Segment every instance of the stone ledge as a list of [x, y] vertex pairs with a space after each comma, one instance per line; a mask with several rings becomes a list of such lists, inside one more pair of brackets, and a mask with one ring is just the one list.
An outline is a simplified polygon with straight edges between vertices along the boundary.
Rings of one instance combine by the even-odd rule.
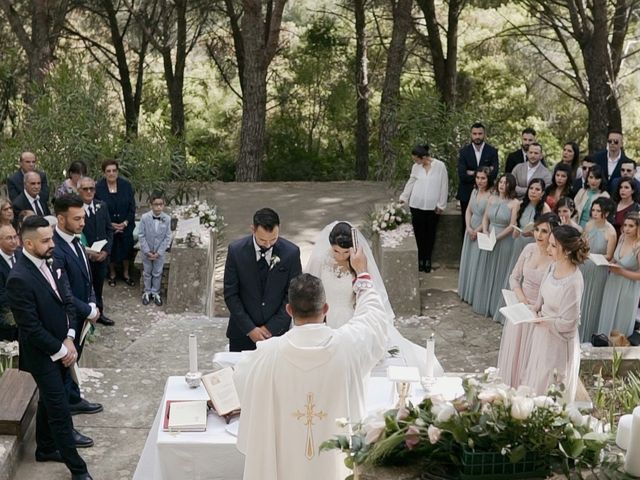
[[620, 367], [619, 373], [623, 375], [631, 371], [637, 372], [640, 368], [640, 348], [636, 347], [594, 347], [581, 350], [581, 373], [586, 374], [595, 374], [602, 370], [605, 374], [611, 371], [611, 364], [613, 360], [613, 352], [615, 351], [622, 355], [622, 359]]
[[6, 435], [0, 435], [0, 480], [11, 480], [15, 472], [20, 459], [19, 451], [20, 449], [20, 443], [16, 436]]

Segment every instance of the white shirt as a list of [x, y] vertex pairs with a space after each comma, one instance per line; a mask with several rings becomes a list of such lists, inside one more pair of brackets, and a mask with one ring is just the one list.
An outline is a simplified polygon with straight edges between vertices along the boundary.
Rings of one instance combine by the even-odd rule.
[[433, 157], [428, 173], [421, 164], [413, 164], [411, 174], [399, 199], [408, 203], [411, 208], [429, 211], [438, 208], [445, 211], [448, 198], [448, 174], [445, 164]]
[[8, 255], [3, 251], [0, 248], [0, 255], [6, 262], [9, 265], [10, 269], [13, 268], [13, 265], [11, 261], [11, 257], [13, 257], [15, 262], [15, 253], [12, 255]]
[[[76, 237], [63, 231], [57, 226], [55, 228], [57, 233], [61, 236], [64, 241], [67, 242], [72, 251], [77, 255], [78, 255], [73, 244], [73, 241]], [[95, 302], [91, 302], [87, 304], [91, 307], [91, 312], [87, 318], [94, 318], [97, 314], [97, 308]], [[90, 270], [87, 258], [82, 254], [82, 259], [86, 268], [88, 273]]]
[[[256, 255], [256, 261], [260, 260], [262, 256], [261, 248], [257, 243], [254, 235], [253, 237], [253, 242]], [[272, 246], [265, 252], [264, 257], [268, 264], [270, 265], [273, 251], [273, 246]]]
[[527, 160], [527, 186], [533, 177], [539, 164], [539, 162], [534, 166], [532, 167], [530, 163]]
[[484, 141], [480, 146], [480, 148], [477, 148], [475, 144], [473, 144], [473, 147], [476, 159], [477, 165], [479, 166], [481, 158], [482, 153], [485, 145]]
[[42, 205], [39, 200], [39, 195], [36, 195], [36, 198], [32, 197], [28, 194], [26, 190], [24, 190], [24, 192], [25, 196], [31, 205], [33, 209], [34, 213], [38, 213], [35, 205], [36, 201], [44, 213], [44, 209], [42, 209]]
[[85, 202], [84, 207], [86, 214], [87, 217], [94, 215], [95, 215], [95, 206], [93, 200], [92, 202], [88, 204], [86, 203]]
[[[29, 253], [26, 249], [23, 249], [23, 255], [31, 261], [49, 284], [49, 281], [46, 277], [41, 271], [42, 266], [46, 263], [46, 260], [35, 257]], [[50, 356], [51, 360], [54, 362], [66, 356], [68, 352], [68, 350], [64, 344], [62, 344], [60, 350], [55, 354]], [[67, 337], [75, 338], [75, 329], [69, 328], [67, 335]], [[48, 266], [43, 268], [49, 268]]]
[[608, 169], [608, 177], [611, 177], [621, 157], [621, 150], [616, 158], [611, 158], [607, 153], [608, 165], [607, 163]]

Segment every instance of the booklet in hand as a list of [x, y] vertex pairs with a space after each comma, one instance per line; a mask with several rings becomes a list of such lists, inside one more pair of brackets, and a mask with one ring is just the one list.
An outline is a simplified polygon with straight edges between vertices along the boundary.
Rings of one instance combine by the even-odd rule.
[[611, 266], [612, 264], [608, 261], [604, 255], [600, 254], [590, 253], [589, 256], [590, 260], [597, 266]]
[[233, 371], [231, 367], [227, 367], [217, 371], [203, 376], [201, 380], [210, 398], [216, 413], [221, 416], [226, 416], [240, 410], [240, 401], [235, 386], [233, 378]]
[[91, 246], [86, 248], [87, 251], [93, 253], [99, 254], [107, 243], [107, 242], [106, 238], [105, 240], [99, 240], [94, 242]]
[[507, 306], [511, 306], [516, 304], [520, 302], [514, 291], [506, 289], [502, 289], [502, 294], [505, 301], [505, 305]]
[[495, 229], [493, 227], [488, 235], [481, 232], [477, 234], [477, 238], [478, 244], [479, 249], [487, 251], [493, 251], [496, 243]]
[[550, 319], [536, 316], [532, 310], [523, 303], [518, 303], [513, 305], [500, 308], [499, 310], [512, 324], [529, 323], [534, 323], [551, 320]]
[[521, 228], [517, 225], [514, 225], [514, 229], [522, 234], [532, 233], [534, 229], [534, 224], [533, 222], [528, 224]]

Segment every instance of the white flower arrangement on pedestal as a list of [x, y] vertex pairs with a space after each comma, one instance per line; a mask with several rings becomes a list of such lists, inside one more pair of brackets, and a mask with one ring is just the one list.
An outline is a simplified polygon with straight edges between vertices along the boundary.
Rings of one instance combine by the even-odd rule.
[[390, 231], [395, 230], [399, 226], [406, 223], [410, 223], [411, 218], [410, 214], [406, 211], [400, 203], [394, 202], [390, 202], [371, 215], [371, 228], [374, 233], [379, 233], [385, 231]]
[[224, 217], [220, 214], [216, 205], [210, 206], [207, 201], [199, 201], [199, 200], [187, 205], [179, 206], [174, 209], [174, 215], [181, 219], [186, 219], [196, 217], [198, 217], [202, 227], [208, 231], [215, 232], [219, 237], [222, 233], [226, 225], [224, 222]]

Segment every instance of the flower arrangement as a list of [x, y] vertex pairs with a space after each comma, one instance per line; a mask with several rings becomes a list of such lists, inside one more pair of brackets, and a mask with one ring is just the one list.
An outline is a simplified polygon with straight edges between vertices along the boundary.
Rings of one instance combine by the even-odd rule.
[[19, 355], [19, 347], [17, 341], [7, 342], [2, 341], [0, 344], [0, 375], [7, 369], [12, 367], [14, 363], [14, 358]]
[[371, 215], [371, 228], [374, 233], [396, 230], [401, 225], [410, 222], [411, 218], [409, 213], [405, 210], [401, 204], [396, 202], [390, 202], [377, 211], [373, 212]]
[[218, 213], [218, 209], [217, 205], [211, 206], [205, 201], [195, 201], [188, 205], [175, 207], [174, 214], [178, 218], [186, 219], [196, 217], [198, 217], [201, 226], [220, 235], [225, 227], [224, 221], [224, 217]]
[[481, 377], [470, 377], [463, 380], [464, 395], [452, 401], [447, 401], [440, 395], [427, 396], [418, 406], [410, 405], [389, 411], [354, 426], [352, 437], [340, 436], [322, 443], [321, 450], [338, 449], [346, 453], [345, 464], [357, 472], [358, 467], [381, 465], [403, 465], [420, 464], [429, 471], [447, 478], [468, 478], [479, 473], [468, 465], [469, 459], [478, 454], [492, 454], [491, 472], [482, 471], [486, 478], [517, 478], [509, 467], [529, 462], [532, 472], [562, 471], [566, 474], [574, 469], [593, 468], [603, 461], [605, 448], [610, 440], [609, 435], [598, 431], [602, 424], [592, 417], [585, 415], [561, 402], [562, 390], [553, 388], [546, 396], [536, 396], [527, 388], [521, 387], [517, 390], [503, 385], [495, 375], [494, 369], [490, 369]]

